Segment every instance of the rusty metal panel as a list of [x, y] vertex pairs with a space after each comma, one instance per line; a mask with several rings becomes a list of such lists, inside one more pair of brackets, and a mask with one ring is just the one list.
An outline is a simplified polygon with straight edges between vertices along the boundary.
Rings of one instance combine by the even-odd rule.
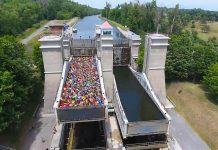
[[145, 135], [156, 134], [167, 133], [168, 131], [168, 129], [169, 121], [166, 119], [162, 120], [147, 121], [141, 122], [129, 122], [128, 124], [128, 128], [127, 133], [128, 131], [128, 136], [134, 136]]
[[96, 43], [95, 39], [73, 39], [72, 42], [72, 48], [95, 48], [96, 47]]
[[96, 48], [75, 48], [71, 49], [71, 55], [76, 56], [93, 56], [97, 54], [97, 52]]
[[114, 66], [116, 66], [129, 65], [130, 63], [130, 58], [131, 60], [130, 56], [131, 50], [129, 47], [114, 47], [113, 52], [113, 62]]
[[113, 46], [116, 47], [129, 47], [129, 39], [117, 39], [113, 41]]
[[104, 120], [105, 118], [105, 106], [94, 107], [90, 106], [91, 107], [82, 107], [64, 108], [58, 108], [57, 111], [58, 121], [63, 123], [66, 122], [74, 122], [91, 121]]

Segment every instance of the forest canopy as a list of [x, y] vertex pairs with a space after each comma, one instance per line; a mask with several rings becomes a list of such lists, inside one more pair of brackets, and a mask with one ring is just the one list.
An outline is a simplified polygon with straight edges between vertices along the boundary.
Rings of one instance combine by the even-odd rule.
[[4, 1], [0, 1], [0, 35], [15, 35], [19, 34], [34, 24], [46, 19], [48, 20], [57, 19], [69, 19], [73, 17], [78, 17], [82, 18], [89, 15], [99, 14], [101, 12], [97, 9], [95, 9], [88, 6], [79, 4], [75, 2], [67, 0], [2, 0]]

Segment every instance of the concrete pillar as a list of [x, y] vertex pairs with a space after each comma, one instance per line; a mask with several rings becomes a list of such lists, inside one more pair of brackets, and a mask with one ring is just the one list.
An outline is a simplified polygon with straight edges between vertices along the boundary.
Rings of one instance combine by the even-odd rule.
[[104, 83], [106, 93], [106, 97], [110, 103], [113, 97], [113, 32], [112, 32], [113, 30], [112, 26], [107, 22], [105, 22], [101, 27], [100, 44], [100, 54], [102, 70], [103, 75]]
[[169, 37], [159, 34], [150, 34], [152, 35], [147, 35], [145, 38], [145, 46], [144, 59], [143, 72], [146, 74], [153, 89], [153, 90], [157, 96], [164, 107], [171, 107], [171, 103], [167, 100], [166, 96], [165, 77], [165, 66], [166, 56], [168, 44]]
[[53, 73], [62, 72], [63, 64], [63, 60], [62, 43], [62, 37], [53, 35], [49, 35], [51, 36], [45, 36], [40, 39], [39, 40], [39, 41], [41, 44], [40, 48], [42, 52], [43, 59], [44, 65], [45, 74], [48, 73]]
[[70, 37], [64, 37], [63, 40], [62, 44], [63, 48], [63, 59], [67, 61], [70, 59], [70, 48], [71, 42], [70, 41]]
[[139, 53], [139, 49], [141, 40], [140, 36], [133, 33], [131, 33], [133, 34], [129, 36], [130, 38], [131, 55], [131, 67], [136, 70], [137, 70], [138, 66], [136, 61], [137, 61]]
[[42, 52], [45, 74], [45, 79], [44, 98], [44, 113], [52, 113], [54, 112], [53, 105], [55, 100], [57, 89], [58, 91], [59, 84], [61, 79], [61, 75], [63, 67], [63, 62], [62, 41], [62, 37], [54, 35], [48, 35], [50, 36], [45, 36], [40, 39], [39, 41], [41, 44], [40, 48]]

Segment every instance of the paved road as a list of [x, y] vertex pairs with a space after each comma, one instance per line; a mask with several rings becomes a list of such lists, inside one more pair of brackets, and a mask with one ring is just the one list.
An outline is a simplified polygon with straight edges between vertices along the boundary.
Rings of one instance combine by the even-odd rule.
[[210, 149], [207, 145], [196, 133], [185, 121], [174, 109], [168, 109], [167, 111], [171, 117], [170, 131], [170, 135], [171, 135], [176, 139], [180, 146], [183, 150], [208, 150]]
[[56, 20], [52, 20], [50, 21], [42, 27], [37, 30], [31, 34], [31, 35], [22, 40], [21, 43], [24, 43], [22, 44], [27, 45], [29, 41], [33, 39], [33, 38], [41, 33], [42, 33], [43, 29], [44, 31], [44, 26], [47, 26], [51, 24], [55, 23]]
[[[54, 23], [58, 20], [52, 20], [50, 21], [42, 27], [38, 29], [29, 36], [22, 40], [21, 43], [24, 43], [22, 44], [27, 45], [29, 41], [30, 41], [36, 36], [42, 33], [44, 29], [44, 26], [48, 26], [52, 24], [56, 24]], [[79, 20], [77, 18], [73, 18], [71, 19], [66, 23], [69, 25], [77, 22]]]
[[43, 114], [43, 109], [41, 108], [38, 113], [38, 118], [33, 121], [32, 126], [33, 128], [30, 127], [25, 136], [23, 140], [23, 142], [20, 148], [20, 149], [25, 150], [45, 150], [48, 148], [50, 148], [51, 140], [52, 142], [53, 133], [53, 129], [56, 123], [55, 116], [56, 115], [48, 114]]

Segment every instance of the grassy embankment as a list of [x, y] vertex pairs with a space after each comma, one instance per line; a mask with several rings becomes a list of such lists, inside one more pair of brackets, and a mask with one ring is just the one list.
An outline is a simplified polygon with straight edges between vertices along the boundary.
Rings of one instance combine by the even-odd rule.
[[115, 26], [121, 28], [123, 30], [127, 31], [128, 29], [128, 28], [114, 21], [108, 19], [104, 17], [102, 17], [100, 16], [99, 18], [105, 21], [107, 21], [113, 26]]
[[35, 24], [30, 28], [26, 29], [22, 34], [20, 34], [16, 37], [18, 41], [22, 41], [20, 40], [24, 39], [30, 35], [34, 32], [39, 28], [42, 27], [47, 23], [48, 23], [48, 20], [44, 20], [40, 22]]
[[[78, 19], [80, 18], [76, 17], [74, 18], [73, 18], [69, 20], [55, 20], [54, 24], [61, 24], [66, 23], [70, 26], [72, 26], [78, 22], [80, 20]], [[28, 51], [30, 54], [31, 56], [33, 49], [33, 47], [38, 40], [41, 36], [41, 34], [40, 34], [36, 36], [31, 40], [30, 40], [26, 47], [28, 47], [26, 48], [30, 51]]]
[[218, 102], [215, 102], [213, 98], [209, 93], [207, 89], [201, 84], [195, 84], [188, 82], [176, 82], [172, 83], [167, 84], [167, 94], [171, 100], [175, 103], [176, 107], [176, 109], [187, 121], [192, 127], [202, 138], [208, 144], [211, 149], [217, 150], [218, 148], [218, 125], [217, 127], [218, 121]]
[[201, 25], [200, 22], [195, 22], [195, 28], [191, 28], [191, 23], [189, 23], [189, 25], [184, 29], [191, 31], [191, 30], [196, 31], [197, 31], [199, 38], [201, 38], [203, 40], [207, 41], [209, 38], [216, 37], [217, 41], [218, 44], [218, 22], [209, 22], [207, 23], [210, 29], [208, 33], [203, 33], [201, 29]]

